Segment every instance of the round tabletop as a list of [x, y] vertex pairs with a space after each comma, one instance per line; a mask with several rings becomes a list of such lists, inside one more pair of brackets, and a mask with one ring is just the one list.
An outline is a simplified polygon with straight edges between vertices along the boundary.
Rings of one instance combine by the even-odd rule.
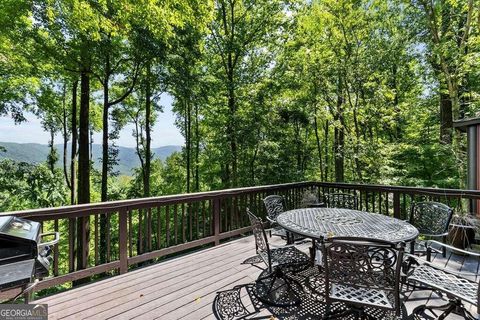
[[410, 241], [418, 237], [419, 231], [409, 223], [405, 221], [379, 214], [348, 209], [336, 208], [305, 208], [287, 211], [281, 214], [277, 218], [277, 223], [282, 227], [291, 232], [310, 238], [317, 239], [322, 236], [327, 238], [336, 237], [347, 237], [370, 238], [393, 242]]

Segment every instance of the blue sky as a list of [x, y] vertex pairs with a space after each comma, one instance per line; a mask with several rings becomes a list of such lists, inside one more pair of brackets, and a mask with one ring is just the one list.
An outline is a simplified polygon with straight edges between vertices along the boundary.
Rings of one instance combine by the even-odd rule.
[[[12, 119], [8, 117], [0, 117], [0, 142], [34, 143], [47, 144], [49, 140], [49, 134], [42, 129], [40, 120], [36, 118], [33, 114], [26, 113], [27, 122], [16, 125]], [[174, 125], [175, 117], [171, 110], [172, 98], [168, 95], [162, 95], [160, 103], [163, 106], [164, 112], [158, 115], [156, 124], [153, 128], [152, 139], [152, 147], [158, 147], [166, 145], [184, 145], [184, 139], [180, 133], [179, 129]], [[116, 144], [120, 146], [131, 147], [135, 147], [135, 141], [132, 135], [133, 126], [127, 126], [121, 132]], [[101, 133], [99, 132], [94, 134], [94, 143], [101, 144]], [[56, 138], [56, 143], [61, 143], [62, 139], [59, 134]]]

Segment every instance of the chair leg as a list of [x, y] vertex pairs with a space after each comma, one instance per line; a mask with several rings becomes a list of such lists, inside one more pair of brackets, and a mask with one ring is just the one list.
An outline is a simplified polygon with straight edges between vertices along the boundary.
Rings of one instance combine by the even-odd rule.
[[[280, 307], [287, 307], [296, 305], [300, 304], [301, 300], [293, 289], [291, 284], [294, 283], [301, 289], [301, 285], [294, 279], [292, 279], [285, 275], [283, 271], [279, 267], [272, 272], [262, 277], [259, 277], [256, 281], [257, 285], [261, 284], [265, 280], [270, 279], [271, 282], [268, 284], [268, 288], [264, 294], [259, 294], [257, 289], [255, 294], [258, 299], [265, 304]], [[282, 287], [286, 287], [282, 290], [293, 293], [291, 297], [291, 301], [281, 302], [270, 300], [268, 296], [273, 292], [282, 288]], [[284, 284], [275, 287], [275, 282], [279, 279], [284, 280]]]
[[315, 262], [316, 254], [315, 241], [313, 238], [312, 243], [312, 247], [309, 248], [310, 254], [310, 258], [311, 266], [314, 266]]
[[[446, 258], [446, 247], [442, 246], [442, 257], [445, 258]], [[445, 235], [442, 240], [444, 240], [441, 242], [446, 243], [447, 243], [447, 239]]]
[[447, 316], [454, 312], [461, 313], [466, 320], [472, 320], [477, 319], [467, 310], [466, 310], [461, 300], [457, 299], [451, 299], [448, 303], [443, 305], [437, 306], [432, 306], [422, 305], [417, 307], [412, 310], [412, 316], [420, 314], [418, 313], [423, 313], [427, 310], [436, 316], [433, 310], [439, 310], [444, 312], [436, 319], [441, 320], [447, 319]]

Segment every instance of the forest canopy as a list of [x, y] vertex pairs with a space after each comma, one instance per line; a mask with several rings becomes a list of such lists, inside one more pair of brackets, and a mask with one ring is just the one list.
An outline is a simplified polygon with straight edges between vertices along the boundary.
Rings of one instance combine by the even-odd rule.
[[[465, 137], [453, 129], [453, 120], [477, 116], [480, 109], [480, 2], [471, 0], [256, 0], [1, 0], [0, 9], [0, 115], [11, 117], [21, 125], [27, 112], [35, 114], [51, 137], [49, 155], [43, 164], [34, 165], [8, 160], [0, 161], [0, 211], [120, 199], [309, 180], [464, 188], [466, 161]], [[162, 108], [159, 102], [161, 94], [171, 94], [177, 126], [186, 141], [183, 149], [163, 161], [153, 157], [151, 144], [156, 134], [152, 129]], [[120, 130], [127, 125], [132, 125], [140, 166], [129, 176], [119, 176], [113, 167], [119, 161], [117, 142]], [[101, 168], [92, 167], [91, 139], [94, 132], [102, 133]], [[61, 160], [54, 144], [59, 133], [64, 147]]]

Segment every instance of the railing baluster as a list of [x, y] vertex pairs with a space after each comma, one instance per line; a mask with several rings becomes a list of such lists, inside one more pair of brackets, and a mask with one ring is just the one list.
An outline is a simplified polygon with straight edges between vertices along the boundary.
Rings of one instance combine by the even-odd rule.
[[393, 195], [393, 209], [394, 211], [393, 216], [396, 218], [401, 218], [400, 205], [400, 195], [398, 192], [394, 192]]
[[133, 255], [133, 228], [132, 215], [132, 211], [130, 210], [128, 210], [128, 240], [129, 256], [132, 257]]
[[99, 239], [99, 233], [98, 228], [99, 230], [98, 222], [99, 224], [98, 214], [95, 214], [94, 221], [94, 257], [95, 265], [98, 265], [99, 259], [99, 249], [98, 245]]
[[202, 222], [203, 227], [202, 229], [202, 233], [203, 237], [206, 237], [207, 235], [206, 230], [206, 223], [205, 206], [205, 202], [207, 201], [203, 201], [201, 202]]
[[196, 233], [194, 239], [198, 239], [199, 237], [199, 212], [200, 204], [199, 202], [195, 202], [195, 211], [194, 209], [195, 217], [195, 227]]
[[210, 199], [208, 203], [209, 219], [209, 223], [210, 235], [214, 235], [215, 230], [214, 223], [214, 218], [213, 201], [211, 200]]
[[372, 212], [376, 212], [375, 210], [376, 194], [374, 191], [372, 194]]
[[185, 223], [186, 225], [185, 210], [185, 203], [182, 203], [181, 210], [181, 220], [182, 238], [182, 243], [185, 243], [186, 241], [186, 228]]
[[156, 214], [157, 220], [157, 225], [156, 240], [157, 238], [156, 246], [157, 250], [161, 248], [161, 234], [162, 229], [161, 224], [161, 207], [159, 206], [157, 206], [157, 211], [156, 209], [157, 215]]
[[169, 247], [170, 245], [170, 208], [167, 204], [165, 211], [165, 213], [166, 229], [165, 227], [166, 233], [166, 247]]
[[152, 213], [151, 208], [148, 208], [147, 211], [147, 221], [146, 226], [147, 232], [146, 230], [147, 242], [147, 250], [150, 251], [152, 250], [152, 230], [153, 232], [152, 223]]
[[143, 210], [139, 209], [138, 211], [139, 221], [137, 231], [138, 229], [138, 240], [137, 240], [139, 244], [138, 245], [138, 253], [136, 254], [142, 254], [144, 253], [143, 246]]
[[369, 205], [370, 195], [368, 191], [366, 191], [365, 194], [365, 202], [366, 210], [368, 213], [369, 209]]
[[106, 216], [107, 214], [106, 237], [106, 258], [107, 262], [110, 262], [111, 260], [111, 213], [107, 213]]
[[390, 201], [389, 194], [387, 191], [385, 194], [386, 199], [385, 200], [386, 207], [385, 210], [386, 208], [385, 214], [388, 216], [390, 216]]
[[68, 219], [68, 227], [69, 233], [68, 231], [69, 252], [69, 272], [73, 272], [75, 269], [75, 243], [76, 235], [75, 237], [76, 231], [76, 218], [72, 218]]
[[214, 241], [215, 245], [219, 245], [220, 242], [219, 235], [221, 231], [220, 228], [221, 223], [220, 220], [220, 209], [221, 205], [220, 198], [216, 198], [213, 202], [213, 207], [214, 235], [215, 239]]
[[[127, 210], [122, 208], [119, 212], [119, 254], [120, 266], [119, 270], [120, 274], [126, 273], [128, 270], [128, 250], [130, 250], [130, 256], [132, 255], [131, 250], [132, 250], [131, 245], [131, 241], [128, 249], [127, 241], [131, 240], [130, 233], [127, 229], [127, 223], [130, 224], [131, 229], [131, 215], [128, 216], [129, 223], [127, 219]], [[128, 235], [129, 240], [127, 240], [127, 233]]]
[[[59, 243], [58, 243], [54, 245], [53, 252], [54, 252], [53, 257], [53, 272], [54, 276], [58, 276], [59, 272], [59, 247], [58, 249]], [[59, 231], [59, 223], [58, 219], [55, 219], [54, 222], [54, 231], [57, 232]]]
[[[224, 223], [223, 228], [220, 229], [220, 232], [225, 232], [229, 230], [228, 227], [228, 219], [226, 207], [227, 205], [227, 200], [226, 202], [225, 199], [222, 201], [222, 205], [220, 208], [220, 219], [222, 219]], [[220, 222], [220, 226], [222, 226], [221, 224]]]
[[192, 209], [192, 203], [187, 203], [187, 208], [186, 208], [188, 216], [189, 234], [189, 241], [192, 241], [193, 239], [193, 226]]
[[174, 235], [175, 245], [178, 244], [178, 207], [175, 203], [174, 208]]

